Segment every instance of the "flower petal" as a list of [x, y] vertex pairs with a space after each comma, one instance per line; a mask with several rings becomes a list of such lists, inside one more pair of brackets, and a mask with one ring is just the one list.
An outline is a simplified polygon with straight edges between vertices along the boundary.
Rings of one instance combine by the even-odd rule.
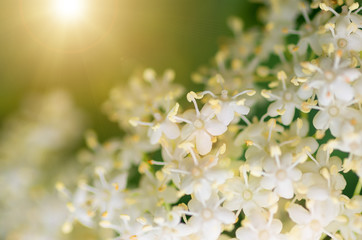
[[212, 135], [214, 136], [218, 136], [222, 134], [227, 131], [227, 126], [223, 124], [223, 123], [217, 120], [213, 119], [214, 120], [210, 120], [205, 123], [205, 127], [208, 132]]
[[206, 131], [202, 130], [197, 130], [196, 134], [195, 132], [196, 140], [196, 148], [198, 152], [202, 155], [204, 155], [210, 152], [212, 148], [212, 142], [211, 137]]

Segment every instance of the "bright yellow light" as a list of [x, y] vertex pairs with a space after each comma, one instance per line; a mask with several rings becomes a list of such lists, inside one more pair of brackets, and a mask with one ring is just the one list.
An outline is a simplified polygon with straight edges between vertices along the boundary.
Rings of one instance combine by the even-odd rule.
[[84, 10], [84, 0], [54, 0], [54, 9], [57, 16], [58, 17], [63, 20], [74, 20], [79, 18], [83, 16]]

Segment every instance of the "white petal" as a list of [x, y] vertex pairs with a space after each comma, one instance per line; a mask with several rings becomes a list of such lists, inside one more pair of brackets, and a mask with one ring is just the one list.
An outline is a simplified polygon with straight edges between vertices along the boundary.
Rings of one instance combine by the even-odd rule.
[[224, 224], [231, 224], [235, 222], [236, 218], [233, 212], [230, 211], [222, 208], [219, 208], [215, 213], [217, 219], [223, 223]]
[[325, 200], [329, 197], [328, 190], [323, 187], [315, 186], [310, 186], [308, 190], [307, 197], [311, 199], [321, 201]]
[[177, 125], [177, 124], [174, 123], [170, 121], [165, 121], [161, 126], [162, 130], [168, 139], [175, 139], [179, 137], [180, 135], [180, 131]]
[[278, 116], [279, 114], [277, 110], [281, 110], [283, 106], [283, 102], [279, 100], [276, 101], [270, 104], [267, 110], [268, 115], [272, 117]]
[[234, 111], [241, 115], [247, 115], [249, 113], [250, 109], [249, 107], [243, 105], [233, 104]]
[[211, 136], [203, 130], [197, 130], [196, 134], [195, 132], [196, 142], [196, 148], [198, 152], [202, 155], [204, 155], [210, 152], [212, 148], [212, 145]]
[[213, 119], [214, 120], [210, 120], [205, 123], [205, 127], [208, 132], [212, 135], [214, 136], [218, 136], [222, 134], [227, 131], [227, 126], [223, 124], [223, 123], [217, 120]]
[[221, 224], [215, 219], [214, 219], [206, 222], [204, 222], [202, 229], [201, 228], [203, 238], [200, 239], [214, 240], [218, 239], [219, 236], [221, 232]]
[[161, 128], [158, 128], [154, 130], [150, 128], [149, 132], [150, 136], [150, 140], [151, 144], [157, 144], [159, 141], [162, 135], [162, 131]]
[[275, 192], [280, 196], [287, 199], [291, 199], [294, 195], [294, 189], [291, 181], [289, 180], [285, 180], [277, 183], [277, 187], [275, 188]]
[[352, 100], [354, 96], [354, 89], [348, 83], [344, 82], [337, 82], [331, 86], [331, 90], [333, 91], [337, 99], [347, 102], [348, 102]]
[[276, 183], [275, 184], [275, 179], [274, 177], [264, 176], [261, 181], [260, 184], [262, 187], [269, 190], [275, 187]]
[[258, 240], [257, 233], [248, 228], [244, 227], [241, 227], [237, 229], [236, 233], [236, 237], [240, 240]]
[[283, 225], [281, 221], [277, 219], [273, 219], [271, 224], [270, 226], [270, 230], [271, 228], [272, 232], [277, 234], [280, 233], [283, 227]]
[[295, 112], [295, 108], [294, 104], [290, 104], [290, 103], [285, 105], [285, 109], [286, 111], [284, 113], [281, 117], [282, 123], [285, 125], [290, 125], [291, 121], [292, 122]]
[[303, 225], [309, 223], [311, 217], [309, 212], [304, 208], [301, 206], [296, 204], [292, 204], [287, 210], [287, 211], [289, 214], [289, 216], [295, 223]]
[[329, 118], [329, 116], [327, 112], [325, 111], [319, 111], [315, 116], [313, 120], [313, 124], [316, 129], [323, 130], [328, 128]]
[[205, 181], [206, 180], [201, 180], [200, 182], [195, 184], [195, 196], [199, 201], [204, 202], [209, 199], [212, 193], [212, 188], [209, 182]]
[[222, 106], [221, 110], [217, 115], [217, 119], [221, 122], [226, 125], [229, 125], [232, 120], [233, 120], [235, 115], [232, 106], [231, 107], [230, 103], [224, 103]]

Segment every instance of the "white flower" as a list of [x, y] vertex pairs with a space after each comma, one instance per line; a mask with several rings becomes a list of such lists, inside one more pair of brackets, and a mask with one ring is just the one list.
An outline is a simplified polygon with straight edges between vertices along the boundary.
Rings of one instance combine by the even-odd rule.
[[142, 234], [137, 237], [140, 240], [180, 240], [189, 235], [194, 231], [192, 226], [181, 223], [181, 214], [179, 210], [178, 212], [178, 207], [176, 207], [167, 213], [165, 209], [157, 210], [153, 219], [154, 223], [152, 226], [143, 227], [147, 230]]
[[287, 78], [286, 73], [282, 71], [278, 73], [278, 77], [282, 84], [282, 88], [271, 91], [264, 91], [262, 94], [270, 101], [274, 101], [269, 106], [267, 112], [269, 116], [273, 117], [281, 115], [281, 120], [284, 125], [288, 125], [292, 122], [295, 112], [295, 108], [300, 108], [302, 102], [299, 98], [296, 93], [297, 87], [290, 85], [287, 86], [286, 82]]
[[[352, 13], [352, 8], [348, 13], [344, 12], [338, 15], [334, 10], [335, 17], [333, 17], [325, 27], [331, 32], [323, 36], [322, 36], [320, 41], [323, 43], [332, 43], [336, 49], [341, 49], [349, 51], [353, 51], [358, 52], [362, 50], [361, 41], [362, 43], [362, 30], [358, 28], [362, 27], [361, 26], [360, 19], [357, 18], [358, 14]], [[344, 8], [344, 11], [348, 10]], [[359, 11], [357, 9], [356, 13]]]
[[[200, 113], [195, 98], [195, 93], [192, 92], [188, 94], [188, 99], [194, 103], [195, 107], [195, 111], [189, 112], [185, 112], [183, 121], [187, 122], [186, 123], [182, 130], [182, 136], [185, 141], [195, 141], [197, 150], [201, 155], [205, 155], [211, 151], [212, 147], [212, 137], [221, 135], [227, 130], [227, 126], [223, 123], [216, 119], [214, 119], [215, 111], [211, 108], [206, 105], [205, 104]], [[175, 116], [174, 119], [182, 119]]]
[[358, 113], [354, 108], [348, 107], [349, 103], [336, 102], [334, 101], [330, 105], [326, 106], [322, 105], [318, 107], [319, 111], [315, 116], [313, 120], [313, 124], [316, 129], [322, 130], [326, 130], [329, 128], [333, 136], [337, 137], [341, 135], [341, 129], [345, 122], [348, 122], [349, 119], [358, 119]]
[[329, 200], [326, 201], [307, 201], [306, 205], [309, 211], [299, 205], [295, 204], [290, 205], [287, 210], [291, 219], [298, 224], [294, 227], [300, 231], [303, 239], [319, 239], [323, 233], [329, 236], [333, 236], [325, 229], [332, 220], [339, 214], [339, 210], [338, 205]]
[[275, 193], [276, 193], [281, 197], [289, 199], [293, 197], [294, 193], [294, 189], [293, 184], [294, 182], [299, 180], [302, 176], [301, 171], [295, 167], [298, 162], [293, 162], [292, 154], [288, 153], [284, 153], [279, 160], [279, 155], [275, 155], [275, 159], [268, 158], [265, 162], [263, 167], [264, 169], [264, 175], [261, 181], [261, 186], [266, 189], [274, 189]]
[[198, 234], [202, 240], [216, 240], [221, 233], [223, 224], [231, 224], [235, 222], [236, 218], [234, 214], [230, 211], [220, 206], [221, 202], [215, 193], [211, 198], [204, 203], [200, 202], [195, 199], [191, 199], [188, 204], [189, 212], [192, 216], [189, 220], [187, 224], [193, 227]]
[[362, 196], [356, 194], [351, 200], [344, 196], [343, 202], [343, 206], [339, 216], [337, 216], [331, 224], [327, 227], [329, 231], [337, 232], [338, 230], [340, 236], [344, 239], [348, 239], [355, 240], [359, 239], [362, 234], [362, 214], [361, 216], [362, 208]]
[[105, 177], [105, 171], [102, 167], [97, 167], [95, 171], [99, 178], [99, 180], [95, 182], [94, 186], [90, 186], [83, 183], [80, 187], [91, 193], [90, 194], [89, 199], [91, 202], [92, 212], [98, 211], [104, 219], [112, 219], [116, 214], [125, 204], [124, 195], [121, 190], [125, 189], [127, 182], [127, 174], [121, 174], [112, 179], [111, 183], [108, 182]]
[[304, 99], [309, 98], [312, 94], [312, 89], [315, 89], [317, 94], [319, 105], [328, 106], [336, 99], [345, 102], [349, 102], [353, 100], [354, 96], [354, 91], [351, 83], [360, 77], [362, 74], [357, 68], [349, 68], [350, 62], [346, 60], [341, 60], [342, 55], [340, 51], [336, 51], [335, 54], [334, 60], [330, 58], [321, 58], [318, 65], [314, 63], [302, 63], [302, 66], [312, 74], [307, 79], [307, 81], [299, 90], [299, 96]]
[[190, 150], [191, 157], [184, 160], [184, 167], [181, 173], [184, 173], [184, 175], [181, 179], [181, 184], [180, 188], [187, 194], [195, 194], [195, 198], [202, 202], [204, 202], [209, 199], [213, 191], [219, 186], [232, 176], [232, 172], [224, 169], [219, 168], [217, 165], [219, 157], [219, 151], [216, 156], [210, 155], [198, 159], [192, 149]]
[[[214, 98], [210, 100], [206, 106], [214, 109], [217, 119], [221, 122], [227, 126], [234, 120], [236, 113], [240, 116], [247, 115], [251, 109], [247, 106], [245, 106], [245, 99], [237, 100], [238, 97], [244, 94], [251, 96], [255, 94], [255, 90], [247, 90], [239, 93], [231, 97], [228, 96], [228, 91], [224, 89], [221, 92], [220, 98], [213, 93], [209, 91], [204, 91], [198, 95], [204, 96], [205, 94], [209, 94]], [[222, 78], [219, 74], [217, 77]], [[225, 80], [219, 80], [223, 82]]]
[[248, 217], [253, 210], [261, 208], [266, 208], [270, 207], [276, 203], [279, 199], [277, 195], [272, 191], [261, 188], [260, 183], [260, 179], [252, 176], [247, 176], [245, 171], [243, 178], [239, 177], [235, 177], [228, 180], [224, 185], [221, 191], [225, 195], [226, 199], [223, 205], [226, 208], [230, 210], [242, 210]]
[[362, 147], [362, 115], [360, 114], [355, 116], [348, 115], [349, 121], [345, 121], [340, 130], [341, 134], [340, 138], [339, 138], [335, 141], [333, 145], [335, 149], [338, 149], [342, 151], [349, 152], [352, 154], [359, 156], [362, 156], [362, 150], [361, 145]]
[[277, 219], [273, 219], [272, 215], [267, 216], [267, 213], [263, 211], [254, 211], [242, 222], [243, 226], [237, 229], [236, 234], [237, 239], [242, 240], [246, 239], [251, 240], [286, 240], [287, 238], [281, 232], [283, 225], [281, 221]]

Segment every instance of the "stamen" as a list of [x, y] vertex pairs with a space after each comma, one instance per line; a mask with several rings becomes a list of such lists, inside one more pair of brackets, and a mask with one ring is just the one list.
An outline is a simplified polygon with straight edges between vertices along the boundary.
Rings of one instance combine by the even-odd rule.
[[195, 153], [192, 148], [188, 148], [190, 155], [191, 155], [194, 162], [197, 167], [198, 165], [199, 164], [196, 156]]
[[194, 105], [196, 112], [197, 116], [200, 116], [200, 112], [196, 101], [195, 99], [200, 99], [200, 95], [199, 97], [195, 92], [192, 91], [187, 94], [187, 99], [190, 103], [192, 101]]
[[244, 115], [240, 115], [240, 117], [248, 126], [252, 124], [251, 123]]
[[328, 11], [332, 12], [335, 16], [339, 16], [339, 14], [332, 8], [328, 6], [324, 3], [320, 3], [319, 6], [323, 11]]
[[277, 78], [282, 82], [283, 89], [285, 92], [286, 88], [286, 83], [285, 81], [287, 77], [286, 73], [283, 71], [279, 71], [277, 74]]
[[217, 96], [213, 93], [210, 91], [204, 91], [198, 94], [198, 95], [203, 97], [204, 95], [208, 94], [212, 96], [213, 98], [217, 98]]
[[233, 96], [232, 99], [235, 99], [240, 96], [244, 94], [248, 94], [246, 95], [251, 96], [255, 95], [256, 91], [254, 90], [246, 90], [244, 91], [243, 91]]
[[306, 151], [306, 153], [312, 161], [316, 163], [317, 166], [320, 166], [319, 162], [313, 157], [309, 151]]

